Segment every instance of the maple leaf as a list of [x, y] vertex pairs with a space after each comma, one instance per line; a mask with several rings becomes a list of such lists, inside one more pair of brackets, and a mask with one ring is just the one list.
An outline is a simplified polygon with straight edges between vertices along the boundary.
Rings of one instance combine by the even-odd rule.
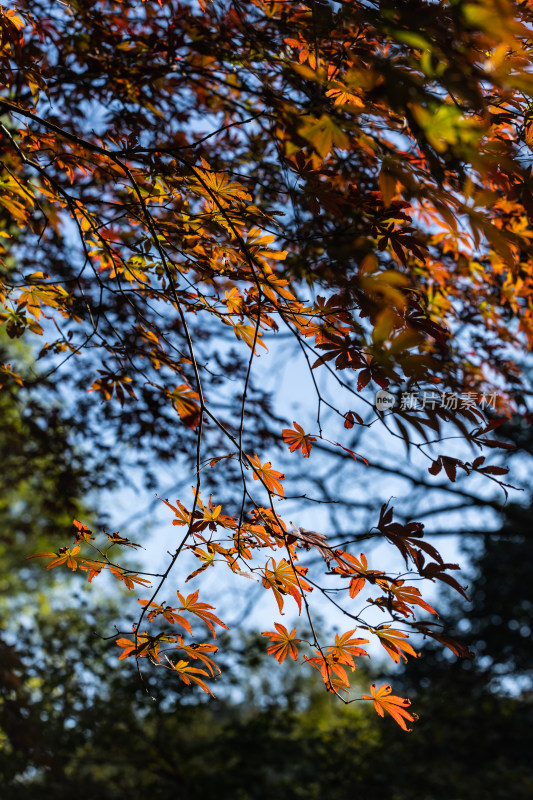
[[198, 186], [198, 191], [204, 195], [206, 208], [209, 212], [221, 208], [227, 208], [236, 203], [251, 203], [252, 199], [250, 195], [240, 183], [233, 181], [226, 173], [213, 171], [206, 162], [202, 158], [202, 163], [203, 169], [196, 169], [196, 173]]
[[256, 454], [255, 456], [248, 458], [253, 467], [253, 480], [261, 480], [266, 487], [268, 491], [281, 497], [284, 497], [284, 490], [280, 481], [284, 479], [285, 476], [281, 473], [271, 468], [271, 463], [267, 462], [262, 466], [258, 456]]
[[431, 580], [439, 580], [449, 585], [457, 591], [468, 601], [469, 599], [464, 587], [459, 584], [457, 580], [445, 572], [446, 568], [456, 570], [460, 568], [457, 564], [445, 563], [441, 561], [424, 564], [423, 560], [419, 559], [418, 564], [419, 574]]
[[76, 543], [83, 541], [87, 541], [94, 540], [95, 538], [90, 529], [79, 521], [74, 518], [73, 524], [77, 529], [75, 534], [74, 539]]
[[310, 142], [322, 158], [325, 158], [331, 151], [335, 147], [339, 149], [347, 149], [349, 141], [345, 133], [333, 118], [327, 114], [323, 114], [319, 119], [308, 115], [304, 119], [304, 123], [299, 130], [299, 134]]
[[230, 290], [225, 292], [225, 298], [223, 301], [227, 306], [230, 313], [235, 314], [242, 314], [244, 306], [244, 299], [236, 287], [232, 287]]
[[472, 659], [476, 656], [468, 647], [448, 636], [438, 631], [431, 630], [428, 626], [418, 622], [418, 626], [419, 631], [443, 644], [448, 648], [459, 658], [465, 658]]
[[182, 526], [191, 524], [192, 520], [191, 514], [181, 502], [182, 501], [177, 501], [175, 506], [170, 503], [167, 499], [160, 498], [164, 504], [168, 506], [174, 513], [176, 517], [172, 522], [173, 525]]
[[350, 105], [359, 108], [365, 108], [364, 104], [360, 97], [357, 96], [347, 89], [340, 83], [326, 91], [326, 96], [331, 97], [334, 101], [334, 105]]
[[59, 549], [58, 553], [50, 552], [43, 552], [26, 557], [28, 559], [44, 557], [52, 557], [50, 561], [45, 566], [46, 569], [52, 569], [63, 564], [70, 568], [72, 571], [76, 571], [79, 565], [79, 558], [77, 554], [80, 552], [80, 546], [77, 545], [71, 549], [64, 547]]
[[307, 568], [297, 565], [293, 565], [283, 558], [277, 565], [275, 560], [271, 558], [272, 569], [266, 565], [263, 574], [263, 587], [273, 589], [280, 613], [282, 613], [284, 603], [282, 595], [291, 595], [298, 605], [299, 613], [301, 613], [302, 596], [302, 592], [312, 592], [312, 586], [304, 580], [307, 573]]
[[48, 279], [50, 275], [40, 272], [27, 276], [35, 282], [21, 290], [18, 299], [18, 303], [19, 307], [25, 307], [30, 314], [38, 320], [42, 312], [42, 306], [47, 305], [56, 308], [60, 308], [62, 303], [68, 299], [68, 294], [63, 287], [42, 282]]
[[129, 540], [125, 537], [121, 537], [117, 531], [107, 535], [107, 539], [114, 545], [116, 544], [123, 547], [136, 548], [140, 548], [143, 546]]
[[193, 593], [188, 595], [186, 599], [178, 592], [176, 593], [181, 604], [181, 610], [186, 611], [195, 615], [205, 623], [212, 633], [213, 637], [217, 637], [213, 623], [217, 624], [223, 628], [227, 629], [227, 626], [211, 611], [214, 607], [208, 604], [198, 601], [199, 589]]
[[[136, 652], [137, 647], [134, 641], [124, 638], [120, 638], [115, 640], [115, 644], [120, 647], [124, 648], [122, 653], [120, 654], [119, 659], [120, 660], [127, 658]], [[138, 656], [146, 656], [148, 653], [139, 653]]]
[[[276, 285], [279, 291], [278, 285], [286, 286], [288, 282], [279, 276], [274, 274], [264, 259], [283, 260], [287, 257], [287, 251], [274, 250], [267, 247], [274, 241], [275, 237], [273, 234], [267, 233], [254, 226], [247, 234], [246, 243], [250, 251], [255, 257], [259, 257], [264, 265], [262, 273], [264, 279], [263, 283]], [[282, 291], [282, 295], [286, 297], [293, 297], [292, 293]]]
[[218, 525], [224, 525], [229, 518], [221, 515], [222, 507], [221, 505], [214, 505], [211, 496], [206, 507], [198, 495], [197, 498], [197, 504], [201, 517], [199, 514], [199, 524], [196, 529], [207, 527], [214, 532]]
[[105, 401], [109, 401], [114, 394], [122, 406], [125, 400], [124, 390], [133, 399], [137, 399], [134, 390], [130, 385], [132, 381], [131, 378], [122, 374], [116, 374], [107, 369], [105, 370], [97, 370], [101, 377], [95, 381], [86, 392], [98, 391], [101, 393]]
[[109, 569], [116, 579], [124, 583], [127, 589], [132, 590], [136, 585], [146, 586], [150, 586], [150, 580], [143, 578], [136, 574], [131, 573], [117, 565], [110, 565]]
[[352, 428], [356, 422], [361, 425], [364, 424], [363, 420], [360, 415], [353, 411], [350, 411], [345, 414], [345, 420], [344, 427], [348, 429]]
[[157, 616], [161, 615], [165, 620], [171, 624], [179, 624], [192, 636], [192, 629], [188, 620], [181, 615], [177, 613], [176, 609], [165, 605], [164, 603], [160, 605], [152, 601], [138, 599], [138, 603], [143, 607], [147, 607], [150, 609], [147, 615], [148, 622], [152, 622]]
[[314, 547], [328, 564], [334, 558], [334, 551], [328, 543], [328, 536], [312, 531], [307, 531], [301, 527], [296, 531], [290, 531], [287, 537], [287, 541], [291, 542], [293, 537], [305, 550], [309, 551]]
[[8, 9], [4, 12], [5, 15], [14, 26], [17, 30], [21, 30], [25, 25], [24, 21], [20, 17], [16, 16], [16, 11], [13, 9]]
[[384, 625], [375, 631], [379, 638], [381, 644], [395, 663], [399, 663], [401, 657], [406, 663], [407, 659], [406, 653], [416, 658], [418, 655], [409, 642], [405, 641], [408, 637], [408, 634], [396, 630], [390, 629], [390, 625]]
[[348, 368], [353, 369], [358, 369], [366, 366], [366, 362], [359, 347], [355, 345], [349, 336], [342, 337], [335, 334], [328, 334], [326, 341], [317, 341], [317, 348], [326, 351], [313, 363], [312, 369], [334, 359], [336, 368], [340, 370]]
[[351, 638], [355, 632], [355, 628], [340, 636], [336, 633], [335, 637], [335, 645], [328, 648], [327, 652], [338, 664], [346, 664], [355, 669], [354, 657], [368, 656], [368, 653], [362, 648], [359, 645], [368, 643], [368, 639]]
[[339, 574], [344, 577], [351, 577], [349, 588], [349, 596], [354, 599], [363, 588], [366, 580], [374, 584], [378, 577], [384, 574], [380, 571], [372, 570], [368, 570], [368, 562], [364, 553], [360, 553], [360, 559], [347, 552], [341, 551], [336, 551], [335, 558], [338, 565], [334, 568], [333, 572]]
[[231, 325], [233, 331], [238, 340], [242, 340], [253, 351], [254, 355], [256, 354], [255, 345], [258, 344], [262, 346], [265, 350], [269, 350], [262, 340], [256, 326], [252, 325], [248, 325], [241, 323], [234, 322], [230, 319], [224, 319], [223, 321], [227, 324]]
[[85, 559], [79, 563], [79, 569], [88, 573], [88, 582], [91, 583], [94, 577], [96, 577], [106, 568], [106, 563], [102, 561], [93, 561]]
[[200, 660], [207, 668], [211, 676], [215, 676], [215, 671], [220, 674], [220, 670], [216, 664], [207, 653], [215, 653], [218, 651], [218, 647], [214, 644], [210, 643], [198, 643], [194, 642], [187, 645], [184, 641], [182, 636], [178, 634], [176, 649], [183, 650], [188, 657], [194, 660]]
[[123, 648], [123, 652], [119, 655], [119, 660], [123, 660], [133, 655], [137, 658], [151, 656], [157, 663], [160, 659], [159, 652], [161, 642], [173, 642], [175, 638], [164, 635], [156, 637], [151, 637], [146, 632], [138, 635], [136, 644], [134, 640], [123, 638], [115, 639], [115, 644]]
[[204, 563], [187, 576], [185, 582], [187, 582], [203, 572], [209, 567], [214, 567], [216, 551], [214, 547], [208, 544], [207, 551], [204, 551], [198, 547], [193, 548], [192, 551], [196, 557]]
[[409, 560], [415, 563], [420, 570], [420, 565], [424, 563], [420, 550], [436, 559], [439, 564], [443, 564], [442, 558], [434, 546], [422, 540], [424, 525], [419, 522], [409, 522], [404, 525], [393, 522], [393, 507], [389, 508], [387, 502], [381, 506], [379, 522], [376, 527], [388, 540], [396, 546], [404, 558], [407, 566]]
[[309, 457], [311, 450], [313, 441], [316, 441], [316, 437], [306, 434], [303, 429], [297, 422], [293, 422], [295, 430], [289, 429], [282, 429], [282, 438], [289, 446], [289, 450], [293, 452], [298, 449], [301, 449], [303, 457]]
[[[5, 386], [9, 379], [13, 381], [18, 385], [22, 387], [24, 384], [23, 380], [20, 375], [19, 375], [13, 371], [10, 364], [4, 364], [0, 366], [0, 390]], [[0, 315], [1, 320], [2, 315]]]
[[277, 623], [274, 623], [277, 632], [268, 631], [261, 634], [269, 638], [275, 643], [266, 649], [267, 654], [273, 654], [280, 664], [284, 661], [288, 654], [296, 662], [298, 658], [298, 653], [296, 644], [302, 640], [295, 638], [296, 627], [289, 633], [285, 626]]
[[314, 50], [314, 45], [310, 45], [300, 38], [298, 39], [288, 37], [284, 39], [284, 43], [290, 47], [299, 51], [298, 58], [300, 65], [307, 61], [312, 69], [316, 69], [317, 64], [316, 57]]
[[[264, 295], [275, 305], [278, 301], [278, 297], [282, 297], [291, 300], [295, 301], [296, 299], [289, 287], [289, 281], [270, 271], [266, 262], [263, 269], [265, 279], [261, 281], [261, 287]], [[276, 258], [277, 261], [282, 259], [274, 254], [281, 251], [267, 251], [269, 258]], [[284, 256], [286, 256], [286, 251], [282, 251]]]
[[460, 467], [468, 473], [469, 473], [469, 467], [463, 462], [458, 459], [445, 456], [439, 456], [439, 458], [432, 463], [428, 470], [432, 475], [438, 475], [443, 466], [447, 476], [454, 483], [456, 479], [457, 467]]
[[406, 586], [404, 580], [385, 581], [378, 579], [377, 583], [387, 590], [392, 595], [388, 598], [379, 598], [373, 602], [379, 605], [398, 611], [406, 616], [410, 615], [414, 616], [414, 612], [411, 606], [418, 606], [432, 614], [437, 614], [434, 608], [422, 598], [420, 591], [416, 587]]
[[311, 658], [304, 656], [305, 661], [320, 672], [323, 681], [329, 691], [337, 691], [339, 688], [345, 691], [349, 690], [350, 686], [346, 670], [332, 654], [325, 655], [319, 651], [314, 651], [318, 654]]
[[174, 389], [169, 395], [172, 404], [177, 411], [182, 422], [193, 430], [198, 426], [200, 419], [200, 407], [196, 401], [199, 400], [199, 394], [193, 390], [186, 384], [181, 384]]
[[171, 666], [170, 668], [176, 672], [184, 683], [188, 685], [192, 682], [197, 684], [209, 695], [214, 696], [209, 688], [201, 676], [207, 677], [208, 674], [205, 670], [197, 668], [191, 666], [189, 661], [181, 659], [175, 663], [171, 662], [167, 656], [167, 660]]
[[362, 695], [362, 699], [373, 700], [374, 706], [378, 714], [382, 717], [384, 717], [385, 712], [389, 713], [401, 728], [406, 731], [412, 730], [407, 727], [406, 720], [412, 722], [418, 719], [417, 715], [405, 710], [411, 705], [408, 699], [392, 695], [390, 685], [384, 684], [377, 689], [375, 683], [370, 686], [371, 695]]

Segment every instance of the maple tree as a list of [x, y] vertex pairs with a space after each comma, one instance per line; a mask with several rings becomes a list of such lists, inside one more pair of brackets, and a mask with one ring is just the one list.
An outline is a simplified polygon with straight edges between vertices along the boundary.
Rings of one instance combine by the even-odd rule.
[[[417, 608], [437, 617], [413, 581], [440, 581], [465, 594], [436, 548], [424, 539], [421, 522], [395, 520], [392, 507], [384, 503], [371, 531], [338, 540], [287, 522], [282, 509], [288, 500], [327, 502], [325, 498], [293, 494], [275, 458], [309, 459], [321, 447], [348, 459], [356, 471], [373, 459], [352, 449], [351, 429], [377, 427], [427, 458], [428, 473], [455, 482], [459, 471], [499, 485], [505, 493], [506, 467], [489, 463], [481, 451], [508, 447], [492, 433], [511, 415], [526, 412], [527, 381], [516, 360], [533, 342], [531, 120], [533, 10], [528, 2], [497, 0], [407, 3], [341, 2], [166, 2], [126, 0], [20, 0], [1, 10], [1, 192], [2, 322], [10, 339], [41, 337], [38, 356], [45, 376], [67, 374], [90, 429], [114, 426], [120, 439], [148, 443], [155, 455], [179, 449], [188, 464], [193, 493], [166, 504], [181, 534], [162, 574], [130, 569], [116, 561], [116, 550], [136, 544], [117, 533], [103, 533], [102, 544], [82, 521], [75, 521], [74, 545], [32, 555], [49, 558], [46, 567], [85, 572], [90, 582], [106, 571], [131, 590], [150, 585], [133, 629], [116, 634], [122, 657], [146, 658], [211, 693], [216, 647], [199, 633], [225, 626], [196, 590], [185, 596], [182, 584], [225, 563], [234, 574], [254, 579], [275, 598], [280, 614], [291, 606], [306, 617], [312, 633], [307, 642], [276, 622], [268, 650], [280, 663], [289, 654], [316, 669], [330, 692], [350, 693], [349, 677], [371, 636], [395, 662], [417, 656], [410, 634], [434, 638], [464, 657], [469, 651], [446, 635], [440, 622], [417, 617]], [[298, 345], [316, 391], [316, 430], [280, 421], [257, 377], [259, 359], [284, 333]], [[312, 621], [316, 598], [347, 615], [350, 627], [330, 644], [320, 641]], [[379, 387], [398, 399], [402, 391], [431, 393], [433, 401], [421, 409], [376, 410], [368, 394]], [[390, 543], [406, 566], [394, 574], [371, 565], [359, 542], [372, 538]], [[384, 685], [364, 696], [406, 728], [407, 702]], [[170, 590], [180, 605], [166, 604], [172, 569], [186, 552], [200, 565]], [[2, 382], [24, 382], [11, 361], [1, 367]], [[456, 455], [450, 437], [472, 446], [472, 461]], [[309, 553], [319, 556], [319, 573], [304, 562]], [[487, 413], [487, 396], [498, 394], [493, 414]], [[468, 401], [459, 407], [448, 401], [458, 395]], [[165, 443], [179, 425], [179, 442]]]

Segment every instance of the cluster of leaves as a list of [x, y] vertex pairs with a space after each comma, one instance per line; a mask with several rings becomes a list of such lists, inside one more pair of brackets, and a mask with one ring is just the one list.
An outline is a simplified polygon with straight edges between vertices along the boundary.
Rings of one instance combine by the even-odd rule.
[[[343, 591], [342, 587], [325, 589], [308, 576], [308, 568], [298, 563], [301, 551], [318, 550], [330, 574], [343, 581], [349, 580], [347, 605], [336, 599], [333, 603], [356, 622], [358, 629], [374, 636], [395, 663], [418, 655], [408, 640], [409, 633], [417, 631], [444, 643], [458, 655], [469, 656], [468, 650], [442, 634], [441, 626], [416, 618], [415, 611], [418, 607], [432, 614], [437, 613], [422, 597], [418, 587], [406, 585], [404, 578], [387, 576], [383, 571], [371, 569], [363, 552], [358, 559], [345, 550], [332, 546], [324, 535], [302, 529], [291, 531], [272, 508], [255, 507], [250, 522], [223, 514], [221, 505], [206, 504], [196, 495], [194, 511], [189, 511], [179, 500], [175, 506], [167, 500], [162, 501], [176, 514], [172, 524], [188, 529], [179, 548], [193, 554], [201, 564], [187, 577], [185, 583], [221, 561], [233, 572], [261, 583], [264, 588], [272, 591], [281, 615], [288, 597], [295, 602], [299, 615], [304, 609], [314, 637], [313, 641], [296, 639], [296, 627], [289, 633], [284, 625], [275, 623], [276, 630], [262, 633], [273, 642], [267, 649], [281, 664], [288, 655], [298, 661], [298, 645], [306, 644], [315, 650], [312, 656], [304, 655], [302, 660], [318, 670], [327, 689], [339, 695], [350, 690], [347, 667], [353, 672], [357, 666], [354, 658], [368, 657], [368, 652], [360, 645], [368, 644], [368, 639], [354, 638], [356, 627], [335, 638], [334, 645], [326, 646], [320, 643], [314, 628], [308, 596], [315, 588], [326, 597]], [[214, 624], [226, 627], [213, 613], [213, 606], [198, 600], [199, 590], [185, 597], [178, 591], [179, 607], [154, 600], [168, 575], [157, 573], [142, 573], [159, 582], [150, 600], [139, 600], [143, 610], [133, 629], [134, 639], [128, 639], [119, 631], [116, 644], [123, 648], [119, 659], [148, 657], [155, 664], [174, 670], [185, 683], [196, 682], [206, 693], [212, 693], [204, 678], [214, 678], [219, 672], [210, 655], [219, 649], [213, 644], [195, 641], [186, 644], [183, 633], [176, 633], [176, 625], [192, 637], [193, 633], [188, 614], [202, 620], [215, 638]], [[149, 584], [149, 579], [111, 560], [108, 552], [114, 547], [139, 547], [116, 533], [106, 535], [110, 544], [106, 551], [92, 543], [96, 537], [88, 527], [75, 520], [74, 547], [60, 549], [58, 553], [47, 552], [35, 554], [29, 558], [48, 557], [47, 569], [63, 566], [87, 572], [89, 582], [106, 570], [129, 589]], [[422, 524], [403, 525], [393, 522], [393, 509], [383, 506], [378, 526], [378, 535], [385, 537], [397, 547], [408, 565], [413, 564], [420, 576], [444, 582], [464, 594], [464, 590], [446, 570], [459, 568], [456, 564], [445, 564], [436, 549], [422, 539]], [[405, 721], [417, 718], [404, 710], [410, 701], [390, 695], [390, 687], [385, 685], [360, 699], [372, 699], [379, 714], [388, 711], [403, 729], [407, 729]], [[360, 613], [356, 615], [350, 603], [366, 586], [378, 589], [379, 596], [367, 598], [367, 605], [388, 613], [391, 620], [402, 624], [408, 631], [392, 628], [391, 623], [372, 624]], [[282, 475], [273, 476], [266, 466], [256, 469], [262, 480], [278, 483]], [[139, 628], [143, 621], [161, 628], [153, 634]], [[80, 550], [87, 544], [100, 558], [88, 558]], [[174, 661], [166, 654], [173, 649], [179, 651], [179, 659]], [[191, 660], [201, 660], [205, 670], [192, 666]], [[424, 553], [436, 559], [426, 564]], [[273, 557], [280, 549], [284, 555], [280, 558]]]
[[[289, 528], [277, 510], [285, 495], [284, 474], [273, 467], [267, 444], [285, 442], [296, 457], [327, 441], [358, 462], [357, 452], [324, 436], [322, 411], [326, 408], [349, 429], [364, 424], [356, 406], [370, 405], [364, 387], [464, 393], [499, 390], [498, 413], [503, 418], [524, 406], [525, 382], [509, 352], [533, 343], [532, 185], [529, 167], [532, 13], [528, 3], [499, 0], [449, 3], [277, 2], [269, 0], [199, 2], [18, 0], [16, 10], [1, 8], [0, 108], [10, 122], [0, 125], [3, 156], [0, 202], [9, 220], [0, 240], [2, 321], [9, 337], [43, 336], [40, 358], [53, 370], [74, 359], [77, 387], [109, 408], [118, 401], [120, 421], [133, 419], [138, 433], [162, 434], [180, 421], [182, 450], [195, 452], [193, 502], [169, 504], [184, 535], [146, 602], [123, 654], [159, 659], [162, 644], [177, 644], [190, 660], [163, 661], [187, 683], [213, 676], [212, 644], [186, 644], [182, 634], [143, 632], [144, 619], [187, 627], [185, 611], [212, 623], [211, 608], [193, 593], [175, 610], [158, 597], [182, 551], [196, 555], [201, 573], [221, 560], [234, 572], [254, 577], [275, 597], [281, 614], [289, 596], [311, 624], [313, 654], [306, 658], [335, 694], [349, 689], [347, 670], [363, 652], [355, 630], [375, 635], [395, 662], [417, 653], [407, 639], [411, 631], [432, 637], [467, 655], [439, 626], [415, 618], [415, 608], [434, 613], [408, 577], [443, 581], [463, 593], [436, 549], [423, 540], [421, 523], [396, 524], [386, 506], [372, 535], [397, 547], [408, 572], [393, 576], [369, 568], [365, 557], [317, 533]], [[257, 434], [265, 410], [251, 401], [256, 360], [280, 328], [298, 344], [316, 388], [318, 433], [306, 434], [302, 424]], [[452, 409], [439, 404], [416, 414], [401, 409], [373, 420], [430, 459], [432, 476], [442, 470], [454, 482], [457, 466], [501, 484], [505, 468], [431, 452], [449, 426], [475, 448], [499, 446], [481, 408]], [[96, 559], [81, 557], [81, 543], [53, 555], [48, 565], [87, 570], [90, 578], [106, 569], [129, 587], [146, 581], [113, 563], [102, 549]], [[328, 647], [314, 633], [309, 595], [312, 591], [349, 615], [351, 628]], [[222, 362], [231, 348], [239, 352], [240, 402], [224, 404], [224, 392], [235, 371], [214, 374], [208, 361]], [[403, 728], [412, 717], [385, 685], [369, 695], [379, 713], [389, 711]], [[352, 603], [367, 583], [379, 593], [369, 604], [389, 617], [373, 626]], [[238, 486], [226, 507], [201, 501], [204, 486], [227, 484], [230, 475]], [[282, 627], [272, 634], [274, 657], [294, 656], [298, 641]], [[316, 552], [335, 587], [311, 576], [299, 557]], [[336, 382], [338, 394], [327, 396], [315, 377], [317, 369]], [[18, 380], [8, 364], [1, 375]], [[93, 546], [83, 525], [80, 539]], [[206, 670], [189, 666], [198, 657]], [[336, 600], [346, 588], [347, 603]]]
[[[483, 659], [459, 662], [444, 658], [439, 646], [426, 647], [424, 655], [394, 678], [415, 701], [422, 718], [411, 737], [398, 737], [393, 727], [372, 719], [365, 708], [328, 703], [315, 680], [316, 670], [305, 676], [296, 665], [275, 676], [258, 636], [231, 645], [233, 699], [203, 703], [183, 684], [175, 684], [172, 673], [147, 670], [150, 689], [164, 701], [148, 709], [134, 669], [112, 670], [115, 647], [92, 633], [111, 624], [116, 612], [107, 596], [96, 618], [76, 592], [76, 606], [49, 609], [44, 593], [30, 595], [16, 647], [0, 639], [0, 728], [3, 744], [0, 756], [0, 785], [5, 797], [15, 793], [25, 800], [53, 797], [115, 798], [127, 791], [132, 799], [174, 791], [177, 784], [193, 798], [293, 796], [296, 782], [300, 793], [313, 798], [325, 793], [340, 800], [356, 788], [364, 795], [377, 795], [389, 784], [401, 800], [423, 793], [432, 800], [459, 796], [466, 791], [475, 800], [492, 793], [505, 799], [512, 784], [513, 798], [530, 798], [533, 778], [529, 746], [532, 705], [527, 689], [518, 696], [517, 687], [530, 685], [532, 637], [527, 635], [533, 594], [528, 572], [531, 559], [530, 508], [509, 505], [504, 509], [505, 527], [491, 533], [473, 530], [468, 540], [477, 539], [471, 593], [474, 609], [469, 611], [459, 595], [446, 617], [463, 628], [462, 635]], [[513, 679], [513, 697], [501, 696], [494, 683]], [[28, 585], [18, 576], [18, 609]], [[41, 585], [46, 585], [50, 573], [40, 572]], [[464, 633], [466, 615], [471, 619], [471, 631]]]

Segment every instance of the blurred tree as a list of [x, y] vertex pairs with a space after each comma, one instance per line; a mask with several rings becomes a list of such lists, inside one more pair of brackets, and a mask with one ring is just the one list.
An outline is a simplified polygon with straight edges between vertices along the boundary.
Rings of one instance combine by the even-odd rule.
[[[48, 619], [40, 630], [61, 649], [60, 660], [47, 656], [40, 666], [31, 665], [26, 679], [32, 684], [31, 718], [25, 720], [14, 753], [4, 769], [5, 797], [15, 791], [22, 800], [36, 800], [101, 797], [105, 800], [172, 796], [189, 800], [265, 800], [272, 797], [347, 800], [355, 794], [365, 797], [387, 796], [399, 800], [447, 800], [451, 798], [529, 800], [533, 785], [533, 771], [528, 743], [533, 716], [533, 700], [517, 686], [512, 693], [502, 694], [494, 687], [492, 670], [460, 670], [435, 650], [416, 664], [420, 671], [414, 679], [412, 670], [405, 673], [405, 685], [410, 684], [422, 717], [410, 736], [402, 736], [392, 721], [384, 726], [363, 707], [331, 705], [316, 679], [302, 680], [295, 667], [279, 671], [281, 691], [257, 637], [233, 644], [232, 652], [239, 654], [235, 697], [204, 703], [198, 695], [177, 693], [171, 680], [162, 686], [149, 675], [150, 687], [159, 688], [164, 699], [148, 706], [133, 672], [126, 675], [111, 671], [105, 644], [96, 647], [86, 638], [89, 630], [71, 611]], [[34, 745], [36, 732], [46, 747], [44, 755]], [[92, 676], [80, 667], [81, 660], [92, 665]], [[524, 640], [523, 649], [531, 654], [531, 641]]]
[[[2, 468], [0, 503], [0, 556], [2, 567], [0, 575], [0, 596], [13, 597], [20, 593], [30, 593], [43, 583], [43, 573], [24, 559], [33, 548], [46, 549], [52, 542], [59, 546], [71, 532], [73, 518], [87, 513], [85, 499], [95, 487], [96, 475], [87, 467], [82, 448], [75, 446], [69, 421], [64, 415], [52, 390], [44, 385], [32, 392], [11, 381], [0, 392], [0, 413], [2, 420], [0, 431], [0, 461]], [[13, 357], [14, 344], [0, 340], [0, 351], [8, 360]], [[19, 354], [19, 361], [28, 363], [29, 355], [27, 348], [25, 354]]]

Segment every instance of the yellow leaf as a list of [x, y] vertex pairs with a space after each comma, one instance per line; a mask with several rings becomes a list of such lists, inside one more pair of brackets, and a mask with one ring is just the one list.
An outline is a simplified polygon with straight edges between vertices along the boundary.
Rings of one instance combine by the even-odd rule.
[[304, 124], [299, 130], [299, 134], [310, 142], [323, 159], [332, 151], [333, 147], [340, 149], [348, 149], [349, 141], [345, 133], [331, 116], [324, 114], [318, 119], [309, 115], [304, 118]]

